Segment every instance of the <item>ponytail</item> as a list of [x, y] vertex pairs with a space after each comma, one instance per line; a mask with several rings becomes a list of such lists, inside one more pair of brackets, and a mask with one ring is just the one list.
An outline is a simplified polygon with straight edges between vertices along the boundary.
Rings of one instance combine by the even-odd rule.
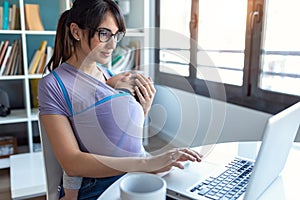
[[52, 56], [46, 66], [49, 71], [53, 70], [57, 67], [63, 62], [67, 60], [67, 59], [71, 57], [73, 49], [73, 45], [71, 40], [69, 36], [69, 27], [67, 23], [70, 10], [67, 10], [62, 13], [58, 22], [56, 33], [55, 41]]

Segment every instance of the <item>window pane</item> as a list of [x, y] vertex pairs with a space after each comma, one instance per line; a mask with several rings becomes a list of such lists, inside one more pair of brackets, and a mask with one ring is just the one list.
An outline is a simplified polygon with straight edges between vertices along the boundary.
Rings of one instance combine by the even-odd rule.
[[160, 28], [163, 29], [173, 31], [181, 34], [186, 36], [188, 39], [190, 35], [189, 31], [189, 27], [191, 8], [191, 0], [161, 0], [160, 3], [160, 9], [161, 7], [160, 16]]
[[[217, 82], [241, 86], [243, 82], [243, 71], [244, 55], [243, 51], [212, 51], [206, 50], [208, 51], [202, 51], [198, 50], [198, 54], [197, 58], [198, 62], [198, 71], [201, 71], [201, 73], [198, 73], [197, 78]], [[205, 78], [205, 72], [209, 73]], [[214, 76], [211, 75], [214, 71]]]
[[189, 26], [191, 7], [191, 0], [161, 0], [160, 3], [160, 42], [160, 60], [160, 65], [159, 69], [162, 72], [184, 76], [189, 76], [189, 65], [188, 65], [190, 57], [189, 56], [190, 42], [189, 37], [190, 35], [189, 30]]
[[261, 70], [259, 87], [265, 90], [267, 90], [296, 95], [300, 95], [300, 36], [300, 26], [298, 26], [300, 17], [299, 9], [300, 5], [300, 1], [296, 0], [288, 0], [284, 1], [276, 0], [269, 0], [266, 7], [264, 25], [264, 36], [262, 45]]
[[179, 75], [182, 76], [188, 76], [189, 74], [189, 60], [190, 54], [189, 50], [181, 50], [161, 49], [160, 52], [160, 71], [162, 72]]
[[[220, 76], [221, 80], [217, 78], [210, 81], [221, 82], [241, 86], [243, 81], [244, 52], [245, 46], [246, 19], [247, 17], [247, 0], [201, 0], [199, 3], [199, 19], [198, 38], [199, 50], [197, 58], [198, 66], [198, 70], [210, 72], [213, 68], [217, 68]], [[199, 72], [196, 77], [203, 79], [203, 78]], [[207, 56], [211, 59], [210, 64], [207, 63]]]

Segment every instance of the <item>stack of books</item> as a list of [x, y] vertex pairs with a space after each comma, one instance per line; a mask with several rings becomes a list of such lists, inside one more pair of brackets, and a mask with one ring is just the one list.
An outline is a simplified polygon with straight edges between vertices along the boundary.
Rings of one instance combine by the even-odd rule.
[[134, 41], [136, 42], [131, 42], [130, 44], [126, 46], [122, 45], [117, 46], [117, 47], [114, 51], [112, 57], [111, 69], [116, 73], [118, 73], [126, 71], [136, 70], [140, 70], [140, 45], [138, 41]]
[[35, 51], [30, 62], [28, 72], [30, 74], [40, 74], [44, 73], [46, 65], [49, 61], [52, 55], [52, 48], [51, 46], [47, 46], [47, 42], [48, 41], [44, 40], [40, 43], [40, 47], [37, 49]]
[[8, 40], [2, 41], [0, 43], [0, 76], [3, 75], [22, 75], [24, 74], [23, 70], [22, 51], [22, 46], [21, 39], [17, 39], [16, 41], [15, 39], [12, 45]]
[[5, 30], [19, 30], [21, 29], [20, 20], [20, 9], [16, 7], [18, 6], [15, 4], [11, 4], [7, 1], [4, 1], [2, 5], [0, 7], [0, 29]]

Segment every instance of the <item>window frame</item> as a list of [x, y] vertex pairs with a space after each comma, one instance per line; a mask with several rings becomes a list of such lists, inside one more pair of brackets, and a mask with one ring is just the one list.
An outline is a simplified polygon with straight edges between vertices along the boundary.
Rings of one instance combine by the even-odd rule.
[[[248, 0], [247, 17], [245, 39], [245, 53], [243, 75], [243, 86], [238, 86], [214, 82], [205, 80], [198, 79], [196, 76], [196, 67], [192, 63], [197, 63], [197, 47], [191, 45], [190, 50], [189, 76], [187, 77], [161, 72], [159, 69], [159, 65], [156, 65], [155, 70], [155, 80], [156, 84], [164, 85], [208, 97], [213, 98], [231, 103], [272, 114], [275, 114], [300, 100], [299, 96], [264, 90], [259, 87], [260, 60], [261, 56], [261, 44], [263, 24], [263, 14], [265, 4], [264, 0]], [[224, 87], [226, 92], [226, 99], [217, 95], [213, 95], [209, 93], [208, 87], [213, 89], [217, 92], [219, 87]], [[159, 42], [160, 40], [158, 31], [156, 32], [155, 38], [157, 48], [155, 48], [155, 63], [160, 63], [159, 54]], [[160, 0], [156, 0], [155, 7], [156, 5], [156, 15], [155, 26], [160, 27]], [[185, 82], [189, 82], [190, 86], [187, 88]]]

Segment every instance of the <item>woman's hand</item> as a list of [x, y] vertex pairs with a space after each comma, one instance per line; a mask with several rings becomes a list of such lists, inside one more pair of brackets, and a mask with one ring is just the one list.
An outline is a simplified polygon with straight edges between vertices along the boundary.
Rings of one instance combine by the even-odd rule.
[[154, 87], [151, 77], [146, 78], [144, 75], [138, 73], [136, 76], [135, 82], [136, 82], [135, 90], [135, 94], [136, 94], [142, 107], [143, 107], [144, 113], [146, 116], [149, 111], [151, 107], [156, 91], [156, 90]]
[[126, 72], [118, 74], [117, 74], [107, 80], [106, 83], [107, 84], [112, 87], [116, 89], [124, 89], [131, 93], [138, 100], [142, 107], [144, 111], [144, 115], [147, 115], [151, 107], [156, 91], [154, 87], [152, 79], [150, 77], [146, 78], [144, 75], [134, 72]]
[[184, 167], [181, 162], [188, 161], [197, 162], [201, 162], [201, 160], [203, 156], [194, 150], [187, 148], [176, 148], [155, 156], [149, 157], [147, 161], [147, 165], [150, 167], [149, 171], [153, 173], [159, 173], [163, 172], [168, 171], [173, 167], [178, 167], [176, 168], [184, 169]]
[[132, 95], [136, 95], [134, 94], [135, 90], [134, 88], [135, 86], [135, 82], [134, 80], [136, 76], [130, 72], [123, 72], [125, 73], [120, 73], [113, 76], [106, 81], [106, 85], [107, 84], [113, 88], [118, 89], [124, 89], [131, 93]]

